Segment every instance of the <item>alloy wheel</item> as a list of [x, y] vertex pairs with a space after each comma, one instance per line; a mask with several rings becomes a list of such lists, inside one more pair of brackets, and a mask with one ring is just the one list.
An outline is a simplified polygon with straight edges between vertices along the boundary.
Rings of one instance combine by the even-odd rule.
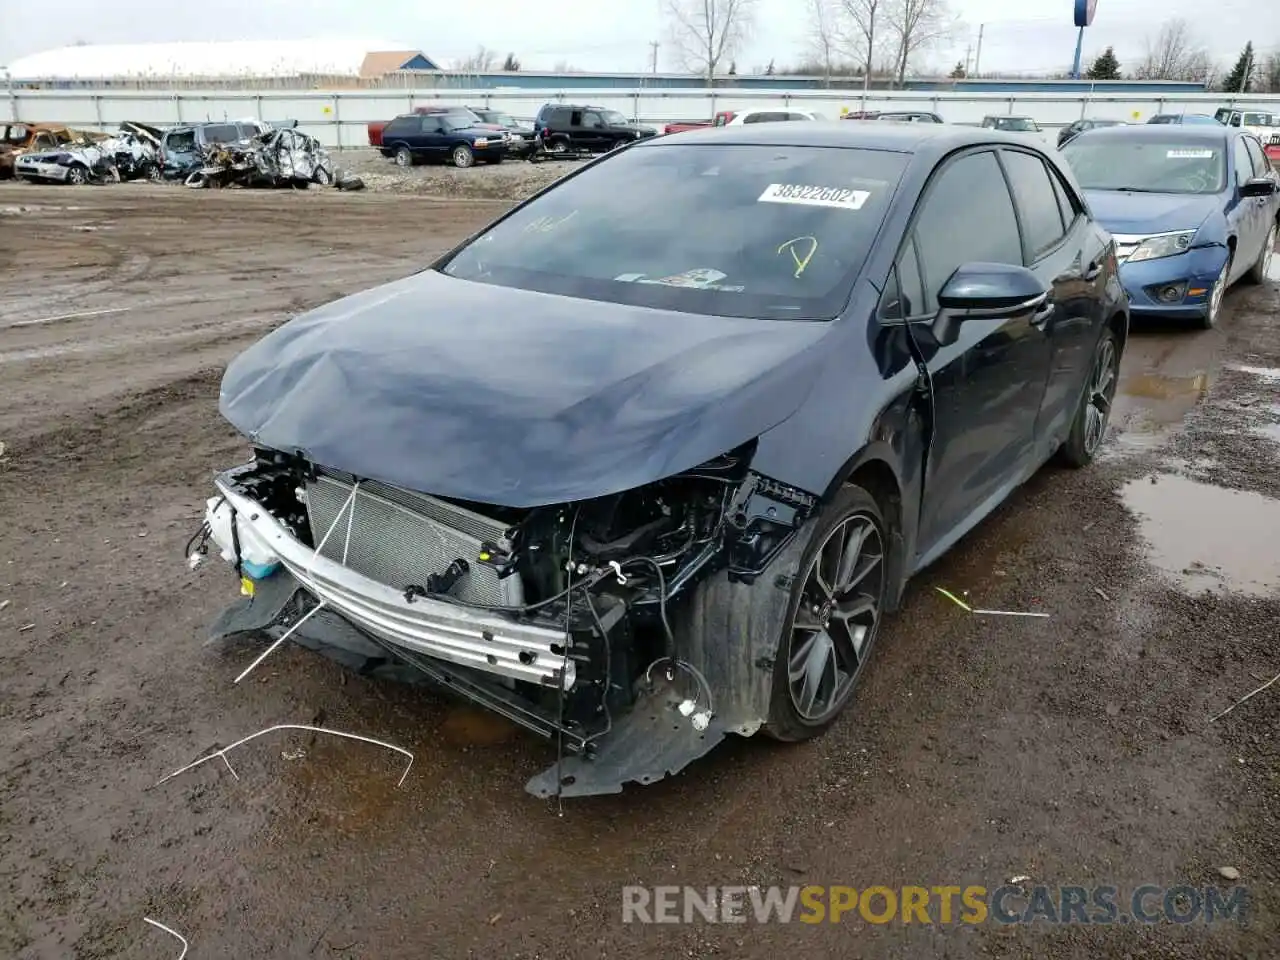
[[1117, 383], [1117, 355], [1114, 338], [1107, 336], [1100, 347], [1091, 376], [1085, 413], [1086, 419], [1084, 441], [1086, 453], [1092, 456], [1100, 445], [1104, 435]]
[[809, 565], [787, 644], [788, 688], [793, 709], [805, 724], [820, 725], [840, 710], [850, 695], [859, 672], [866, 660], [879, 622], [884, 570], [884, 541], [878, 523], [868, 514], [859, 512], [846, 517], [829, 532]]
[[68, 181], [75, 185], [84, 185], [88, 180], [87, 170], [80, 166], [72, 166], [68, 172]]
[[407, 148], [402, 148], [395, 153], [395, 161], [397, 165], [403, 168], [410, 167], [412, 160], [412, 155]]
[[464, 146], [457, 146], [453, 152], [452, 157], [455, 167], [462, 168], [470, 167], [474, 163], [474, 158], [470, 149]]

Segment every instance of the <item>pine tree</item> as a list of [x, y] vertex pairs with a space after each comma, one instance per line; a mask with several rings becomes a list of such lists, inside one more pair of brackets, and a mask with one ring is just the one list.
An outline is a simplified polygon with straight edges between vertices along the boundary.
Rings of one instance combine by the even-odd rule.
[[949, 76], [952, 79], [964, 79], [967, 75], [964, 62], [958, 60], [955, 66]]
[[1248, 91], [1251, 78], [1255, 67], [1253, 47], [1251, 41], [1246, 43], [1246, 45], [1235, 65], [1224, 81], [1223, 88], [1224, 92], [1236, 92], [1243, 93]]
[[1096, 80], [1116, 80], [1121, 79], [1120, 65], [1112, 47], [1108, 46], [1092, 63], [1085, 75], [1087, 79]]

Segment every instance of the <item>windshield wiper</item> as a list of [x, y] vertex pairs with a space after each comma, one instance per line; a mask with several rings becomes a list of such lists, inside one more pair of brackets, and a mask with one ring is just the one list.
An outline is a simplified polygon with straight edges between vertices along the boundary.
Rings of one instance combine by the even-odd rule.
[[1109, 189], [1121, 192], [1148, 193], [1164, 193], [1168, 191], [1158, 189], [1133, 186], [1122, 186], [1107, 188]]

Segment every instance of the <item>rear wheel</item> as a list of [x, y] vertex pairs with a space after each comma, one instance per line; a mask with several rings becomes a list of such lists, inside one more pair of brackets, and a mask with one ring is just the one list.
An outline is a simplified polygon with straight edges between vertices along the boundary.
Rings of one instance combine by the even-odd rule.
[[1060, 459], [1068, 466], [1079, 468], [1092, 463], [1105, 436], [1119, 375], [1120, 349], [1114, 332], [1108, 330], [1096, 349], [1092, 368], [1068, 438], [1060, 450]]
[[394, 158], [396, 165], [403, 168], [407, 168], [413, 165], [413, 154], [407, 146], [401, 146], [395, 151]]
[[568, 146], [564, 140], [558, 139], [547, 144], [546, 149], [549, 153], [556, 154], [563, 154], [567, 152]]
[[1277, 240], [1278, 229], [1277, 224], [1273, 224], [1268, 233], [1261, 251], [1257, 260], [1251, 268], [1247, 275], [1249, 282], [1256, 284], [1262, 284], [1266, 278], [1272, 261], [1274, 250]]
[[781, 741], [801, 741], [825, 731], [850, 701], [877, 636], [888, 587], [886, 552], [890, 537], [881, 510], [870, 492], [848, 484], [836, 495], [819, 520], [793, 585], [790, 608], [774, 662], [769, 718], [764, 731]]

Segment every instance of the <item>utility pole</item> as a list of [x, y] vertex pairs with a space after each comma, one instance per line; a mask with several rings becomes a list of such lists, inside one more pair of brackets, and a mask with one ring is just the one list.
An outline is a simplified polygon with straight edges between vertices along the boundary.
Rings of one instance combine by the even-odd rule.
[[973, 67], [973, 76], [976, 77], [980, 74], [980, 61], [985, 24], [980, 24]]
[[658, 41], [651, 41], [649, 45], [651, 49], [651, 72], [656, 76], [658, 63], [658, 50], [660, 45]]
[[970, 72], [972, 60], [973, 46], [971, 42], [966, 48], [966, 54], [964, 62], [964, 68], [965, 76], [968, 77]]

